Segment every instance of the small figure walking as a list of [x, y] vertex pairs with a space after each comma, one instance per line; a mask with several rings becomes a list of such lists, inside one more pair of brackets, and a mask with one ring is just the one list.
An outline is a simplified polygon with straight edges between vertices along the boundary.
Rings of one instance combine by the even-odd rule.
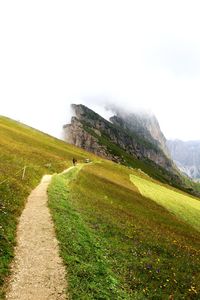
[[76, 164], [77, 160], [74, 158], [72, 160], [74, 167]]

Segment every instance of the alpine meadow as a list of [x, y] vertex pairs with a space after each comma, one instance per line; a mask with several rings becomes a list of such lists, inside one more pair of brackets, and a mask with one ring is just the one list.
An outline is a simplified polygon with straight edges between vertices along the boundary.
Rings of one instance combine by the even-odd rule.
[[[66, 271], [66, 299], [155, 299], [200, 299], [200, 225], [199, 221], [200, 209], [199, 197], [187, 193], [185, 188], [172, 187], [166, 179], [159, 181], [161, 171], [147, 162], [134, 159], [129, 166], [128, 159], [125, 164], [113, 162], [57, 139], [25, 125], [5, 117], [0, 117], [0, 144], [1, 149], [0, 168], [0, 299], [5, 299], [9, 286], [9, 280], [11, 273], [11, 267], [15, 253], [17, 225], [19, 224], [19, 218], [26, 204], [27, 198], [31, 192], [39, 183], [44, 174], [53, 174], [52, 179], [48, 187], [48, 205], [54, 225], [56, 237], [59, 244], [59, 253]], [[72, 165], [72, 157], [77, 158], [77, 164]]]

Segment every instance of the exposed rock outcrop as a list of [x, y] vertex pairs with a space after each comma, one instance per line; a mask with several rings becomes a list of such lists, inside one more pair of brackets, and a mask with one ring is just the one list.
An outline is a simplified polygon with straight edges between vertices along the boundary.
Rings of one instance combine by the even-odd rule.
[[169, 171], [176, 172], [173, 164], [169, 157], [165, 142], [165, 138], [160, 129], [158, 122], [154, 116], [150, 115], [149, 117], [145, 115], [127, 114], [123, 113], [122, 115], [118, 114], [110, 119], [111, 123], [83, 105], [74, 105], [73, 103], [72, 107], [74, 111], [74, 117], [72, 117], [71, 124], [64, 125], [65, 140], [68, 142], [92, 152], [103, 157], [119, 162], [123, 162], [126, 160], [123, 153], [127, 153], [137, 159], [146, 159], [150, 160]]
[[[98, 139], [92, 135], [87, 132], [84, 128], [83, 124], [81, 123], [77, 117], [72, 117], [71, 122], [71, 124], [68, 124], [64, 126], [64, 139], [69, 143], [84, 149], [102, 157], [110, 159], [112, 159], [112, 156], [107, 153], [107, 150], [105, 146], [99, 144]], [[100, 136], [101, 136], [101, 132], [97, 130], [93, 131]]]
[[110, 119], [112, 123], [121, 126], [126, 130], [128, 129], [129, 130], [136, 133], [142, 138], [157, 146], [169, 157], [170, 157], [168, 149], [166, 146], [166, 139], [163, 134], [161, 130], [158, 122], [156, 118], [153, 114], [144, 112], [136, 113], [129, 113], [129, 114], [118, 111], [117, 115], [115, 116], [114, 116]]

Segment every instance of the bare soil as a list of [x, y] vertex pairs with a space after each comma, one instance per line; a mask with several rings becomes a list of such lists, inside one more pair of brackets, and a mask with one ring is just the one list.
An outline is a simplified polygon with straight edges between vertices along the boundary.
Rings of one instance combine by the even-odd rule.
[[11, 269], [12, 274], [9, 283], [6, 299], [11, 300], [62, 300], [67, 299], [66, 292], [67, 284], [65, 278], [65, 269], [59, 254], [58, 242], [55, 236], [54, 226], [51, 217], [47, 204], [47, 188], [51, 179], [51, 175], [45, 175], [39, 185], [32, 192], [28, 198], [25, 208], [20, 218], [17, 234], [17, 245], [15, 251], [15, 258]]

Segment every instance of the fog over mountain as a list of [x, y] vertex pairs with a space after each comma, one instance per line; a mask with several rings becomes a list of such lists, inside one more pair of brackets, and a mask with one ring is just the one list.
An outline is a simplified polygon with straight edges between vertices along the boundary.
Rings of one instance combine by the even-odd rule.
[[36, 0], [32, 2], [23, 0], [15, 1], [0, 1], [0, 38], [1, 42], [0, 53], [0, 97], [1, 101], [0, 114], [8, 116], [56, 136], [60, 137], [62, 125], [69, 119], [69, 103], [82, 103], [95, 110], [97, 106], [100, 114], [104, 104], [114, 103], [129, 110], [138, 107], [152, 110], [157, 117], [164, 135], [169, 139], [174, 138], [185, 140], [192, 140], [199, 139], [199, 131], [196, 121], [199, 117], [200, 81], [200, 43], [198, 38], [200, 25], [199, 11], [200, 5], [199, 1], [181, 1], [177, 0], [161, 1], [156, 0], [130, 1], [104, 1], [82, 0], [68, 1], [42, 1]]

